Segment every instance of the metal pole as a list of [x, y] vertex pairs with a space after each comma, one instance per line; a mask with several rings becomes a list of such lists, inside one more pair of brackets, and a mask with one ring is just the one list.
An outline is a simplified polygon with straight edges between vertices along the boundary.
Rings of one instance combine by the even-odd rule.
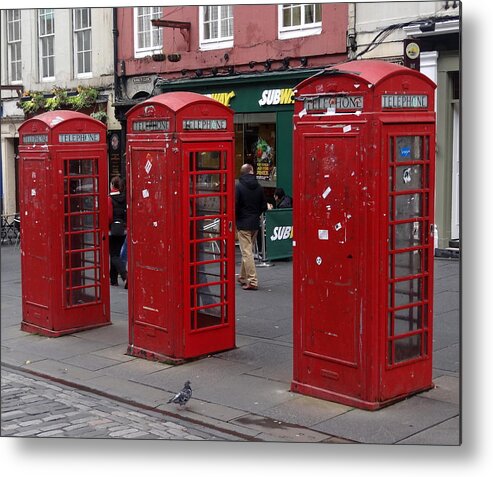
[[257, 265], [259, 267], [270, 267], [275, 265], [266, 259], [266, 244], [265, 223], [266, 219], [265, 218], [265, 214], [261, 214], [261, 225], [259, 233], [261, 234], [262, 252], [258, 251], [257, 241], [255, 241], [255, 246], [257, 249], [257, 256], [259, 261]]

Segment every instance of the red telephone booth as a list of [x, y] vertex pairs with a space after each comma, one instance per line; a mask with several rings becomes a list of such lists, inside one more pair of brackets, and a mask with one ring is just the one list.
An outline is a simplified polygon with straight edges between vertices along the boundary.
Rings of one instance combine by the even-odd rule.
[[433, 248], [435, 125], [434, 100], [434, 83], [417, 71], [382, 61], [363, 60], [346, 63], [328, 69], [300, 83], [295, 90], [296, 97], [294, 123], [295, 173], [294, 246], [294, 372], [292, 390], [305, 394], [366, 409], [376, 409], [432, 386]]
[[107, 172], [106, 129], [104, 124], [84, 114], [71, 111], [54, 111], [42, 114], [24, 122], [19, 129], [20, 224], [21, 230], [22, 330], [53, 337], [110, 324], [109, 277], [108, 245], [106, 240], [107, 218]]
[[154, 360], [177, 363], [206, 354], [235, 348], [234, 262], [235, 256], [233, 227], [234, 201], [234, 180], [233, 157], [234, 146], [233, 111], [214, 100], [195, 93], [177, 92], [158, 95], [134, 107], [127, 113], [127, 176], [129, 192], [128, 224], [129, 310], [129, 339], [128, 354]]

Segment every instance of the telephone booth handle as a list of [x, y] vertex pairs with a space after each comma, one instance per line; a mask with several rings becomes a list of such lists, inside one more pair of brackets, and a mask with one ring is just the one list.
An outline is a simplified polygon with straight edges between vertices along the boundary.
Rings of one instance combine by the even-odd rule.
[[232, 232], [233, 228], [233, 225], [231, 220], [230, 222], [229, 220], [228, 225], [229, 232]]

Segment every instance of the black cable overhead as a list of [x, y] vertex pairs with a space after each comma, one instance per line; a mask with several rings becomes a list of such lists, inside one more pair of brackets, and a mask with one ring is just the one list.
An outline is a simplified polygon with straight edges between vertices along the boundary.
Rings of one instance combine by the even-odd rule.
[[426, 25], [432, 22], [434, 23], [460, 19], [459, 16], [436, 16], [434, 17], [429, 17], [425, 19], [408, 21], [409, 22], [399, 23], [393, 24], [386, 27], [378, 33], [368, 46], [353, 58], [356, 59], [378, 47], [385, 39], [395, 31], [403, 28], [407, 26], [416, 25]]

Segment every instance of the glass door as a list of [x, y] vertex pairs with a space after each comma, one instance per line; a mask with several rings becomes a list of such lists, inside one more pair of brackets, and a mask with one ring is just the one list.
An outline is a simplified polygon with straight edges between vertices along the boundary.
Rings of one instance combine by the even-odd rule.
[[188, 152], [189, 172], [189, 224], [190, 290], [190, 322], [192, 331], [228, 324], [228, 311], [231, 301], [228, 297], [228, 276], [233, 270], [229, 268], [234, 266], [234, 259], [231, 255], [232, 231], [231, 205], [229, 201], [232, 193], [229, 189], [228, 159], [226, 150], [220, 149], [216, 150], [196, 150]]

